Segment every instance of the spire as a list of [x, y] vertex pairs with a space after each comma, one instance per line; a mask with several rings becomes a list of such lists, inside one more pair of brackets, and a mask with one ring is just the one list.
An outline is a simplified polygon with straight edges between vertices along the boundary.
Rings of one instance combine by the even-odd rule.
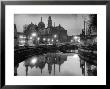
[[55, 26], [55, 21], [54, 23], [54, 28]]
[[48, 19], [48, 26], [49, 28], [52, 27], [52, 23], [51, 16], [49, 16]]
[[59, 26], [60, 27], [61, 27], [60, 23]]
[[42, 21], [42, 16], [41, 18], [41, 23]]
[[51, 16], [49, 16], [48, 20], [51, 20]]

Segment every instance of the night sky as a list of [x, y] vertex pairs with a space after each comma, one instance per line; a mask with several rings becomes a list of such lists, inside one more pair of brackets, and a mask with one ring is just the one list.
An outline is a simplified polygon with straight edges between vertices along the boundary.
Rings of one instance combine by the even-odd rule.
[[85, 20], [89, 20], [89, 14], [15, 14], [14, 17], [14, 24], [16, 24], [17, 30], [19, 32], [23, 32], [23, 25], [28, 24], [30, 24], [32, 22], [33, 24], [37, 24], [38, 26], [38, 24], [41, 20], [41, 16], [42, 17], [42, 21], [45, 23], [45, 27], [47, 27], [48, 22], [48, 18], [50, 15], [52, 20], [52, 24], [54, 27], [54, 23], [55, 21], [55, 26], [58, 26], [59, 24], [66, 29], [69, 36], [74, 35], [78, 35], [80, 34], [82, 29], [84, 28], [84, 17], [85, 19]]

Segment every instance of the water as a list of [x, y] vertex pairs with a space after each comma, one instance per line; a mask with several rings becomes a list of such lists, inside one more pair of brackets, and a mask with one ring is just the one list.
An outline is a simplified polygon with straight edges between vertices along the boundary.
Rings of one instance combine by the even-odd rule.
[[58, 52], [60, 53], [50, 53], [39, 55], [34, 55], [29, 57], [23, 61], [17, 64], [14, 69], [15, 69], [14, 71], [17, 76], [94, 76], [96, 75], [94, 71], [96, 69], [97, 69], [95, 65], [89, 63], [79, 58], [81, 57], [77, 56], [79, 55], [75, 53], [64, 53]]

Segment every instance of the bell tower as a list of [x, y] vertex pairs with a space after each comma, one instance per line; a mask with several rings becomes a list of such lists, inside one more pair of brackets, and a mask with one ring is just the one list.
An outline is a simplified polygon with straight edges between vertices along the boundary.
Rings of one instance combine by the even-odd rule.
[[51, 28], [52, 27], [52, 23], [51, 16], [49, 16], [48, 19], [48, 27]]

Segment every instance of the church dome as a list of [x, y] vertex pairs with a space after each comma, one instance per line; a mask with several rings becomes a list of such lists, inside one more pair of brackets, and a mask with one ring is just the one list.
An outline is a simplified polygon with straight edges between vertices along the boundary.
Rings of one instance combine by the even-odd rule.
[[42, 23], [42, 16], [41, 18], [41, 22], [39, 22], [38, 27], [40, 29], [46, 28], [45, 27], [45, 25], [43, 21]]

